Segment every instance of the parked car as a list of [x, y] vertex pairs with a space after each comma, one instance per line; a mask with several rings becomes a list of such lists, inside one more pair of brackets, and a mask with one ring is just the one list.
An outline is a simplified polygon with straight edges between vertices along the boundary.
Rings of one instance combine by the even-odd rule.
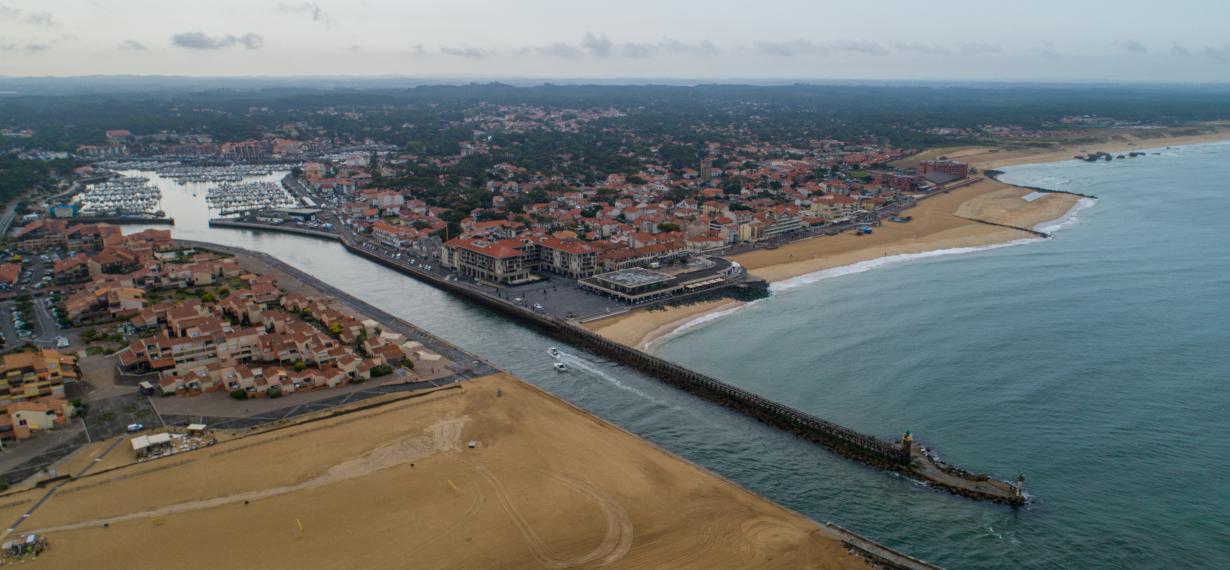
[[134, 433], [143, 430], [145, 426], [141, 423], [131, 423], [133, 424], [128, 424], [126, 428], [129, 433]]

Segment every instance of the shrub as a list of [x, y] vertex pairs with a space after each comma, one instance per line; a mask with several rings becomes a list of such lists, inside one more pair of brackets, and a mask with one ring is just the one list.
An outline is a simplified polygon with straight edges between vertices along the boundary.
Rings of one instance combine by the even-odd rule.
[[238, 389], [230, 392], [229, 395], [233, 398], [237, 400], [248, 400], [248, 394], [246, 390], [242, 389]]
[[393, 372], [393, 368], [386, 364], [379, 364], [381, 365], [374, 366], [371, 370], [371, 377], [375, 378], [388, 375]]

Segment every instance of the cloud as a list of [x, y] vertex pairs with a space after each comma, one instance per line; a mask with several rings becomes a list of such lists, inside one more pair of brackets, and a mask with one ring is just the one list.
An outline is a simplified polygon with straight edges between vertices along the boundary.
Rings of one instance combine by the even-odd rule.
[[1230, 44], [1226, 44], [1221, 46], [1208, 46], [1201, 52], [1206, 56], [1218, 62], [1225, 62], [1230, 61]]
[[125, 41], [118, 44], [118, 48], [122, 50], [133, 51], [146, 51], [147, 47], [139, 41], [129, 39]]
[[822, 55], [827, 54], [829, 50], [821, 45], [816, 44], [803, 40], [793, 40], [781, 42], [775, 41], [762, 41], [755, 41], [752, 46], [753, 50], [763, 55], [783, 57], [792, 57], [803, 54], [817, 54]]
[[50, 49], [50, 45], [43, 43], [30, 43], [6, 42], [0, 44], [0, 52], [14, 52], [37, 53]]
[[588, 52], [596, 57], [604, 58], [612, 56], [614, 46], [613, 42], [604, 34], [599, 37], [591, 32], [586, 32], [581, 41], [581, 48]]
[[721, 50], [709, 40], [704, 40], [697, 43], [689, 43], [671, 38], [667, 38], [657, 42], [657, 49], [662, 52], [691, 55], [716, 55], [721, 53]]
[[53, 18], [52, 14], [48, 12], [30, 12], [0, 4], [0, 21], [23, 23], [37, 26], [48, 27], [54, 27], [57, 25]]
[[1127, 40], [1119, 43], [1120, 48], [1124, 51], [1131, 54], [1144, 54], [1149, 52], [1148, 48], [1141, 42], [1134, 40]]
[[947, 55], [953, 53], [950, 49], [944, 46], [933, 44], [898, 42], [893, 42], [892, 47], [896, 50], [902, 52], [929, 55]]
[[242, 46], [247, 49], [253, 50], [261, 48], [265, 42], [261, 35], [253, 33], [248, 33], [241, 36], [230, 35], [220, 36], [211, 36], [201, 32], [186, 32], [172, 35], [172, 44], [181, 48], [197, 50], [214, 50], [227, 48], [235, 46]]
[[467, 46], [455, 47], [450, 47], [446, 46], [439, 48], [440, 53], [446, 55], [471, 59], [480, 59], [486, 57], [491, 54], [486, 50]]
[[699, 56], [719, 54], [720, 50], [711, 42], [707, 40], [696, 43], [690, 43], [671, 38], [665, 38], [657, 41], [635, 42], [615, 42], [606, 35], [586, 32], [578, 43], [558, 42], [546, 45], [521, 48], [517, 53], [529, 53], [569, 59], [574, 59], [586, 56], [597, 58], [612, 58], [617, 57], [635, 59], [644, 59], [664, 54]]
[[957, 47], [962, 55], [979, 55], [997, 53], [1001, 53], [1005, 50], [1002, 45], [997, 43], [969, 42], [963, 42]]
[[877, 42], [844, 40], [824, 42], [813, 42], [805, 40], [773, 41], [762, 41], [753, 42], [752, 49], [759, 54], [780, 57], [793, 57], [801, 55], [825, 55], [835, 52], [853, 53], [865, 55], [880, 56], [888, 54], [889, 50]]
[[1176, 44], [1172, 44], [1169, 52], [1173, 55], [1183, 57], [1189, 57], [1193, 55], [1191, 51], [1184, 47], [1180, 45]]
[[533, 46], [521, 49], [520, 52], [525, 53], [534, 53], [568, 59], [574, 59], [583, 55], [583, 51], [578, 47], [571, 44], [559, 42], [543, 46]]
[[1040, 41], [1038, 46], [1029, 49], [1029, 51], [1047, 59], [1058, 59], [1060, 56], [1059, 52], [1056, 50], [1053, 43], [1046, 41]]
[[329, 16], [316, 2], [304, 2], [298, 3], [278, 3], [275, 7], [275, 11], [290, 14], [302, 14], [309, 15], [313, 21], [324, 23], [327, 27], [332, 25], [332, 20]]

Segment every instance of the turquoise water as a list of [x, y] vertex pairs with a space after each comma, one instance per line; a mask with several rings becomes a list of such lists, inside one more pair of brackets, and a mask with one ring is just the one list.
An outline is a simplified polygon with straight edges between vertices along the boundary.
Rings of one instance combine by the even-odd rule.
[[[1006, 181], [1097, 195], [1101, 199], [1063, 224], [1053, 239], [975, 253], [920, 259], [802, 285], [660, 344], [658, 354], [731, 381], [742, 387], [862, 430], [885, 434], [909, 428], [953, 462], [1010, 477], [1023, 470], [1035, 502], [1017, 512], [918, 492], [883, 498], [877, 508], [851, 509], [832, 498], [822, 511], [859, 529], [890, 529], [909, 552], [954, 567], [1230, 567], [1230, 298], [1230, 144], [1214, 144], [1159, 151], [1161, 155], [1097, 164], [1070, 162], [1009, 169]], [[855, 483], [842, 491], [861, 493]]]
[[1102, 198], [1048, 240], [979, 252], [918, 259], [795, 286], [742, 311], [664, 342], [658, 353], [746, 388], [885, 438], [909, 428], [953, 462], [1010, 478], [1023, 471], [1035, 502], [1021, 510], [967, 501], [855, 463], [583, 352], [561, 345], [574, 373], [556, 374], [544, 349], [560, 343], [499, 315], [347, 253], [335, 243], [294, 236], [206, 228], [203, 193], [160, 179], [176, 235], [266, 251], [370, 303], [417, 324], [699, 465], [819, 521], [832, 521], [919, 557], [953, 568], [1013, 568], [1230, 567], [1230, 455], [1229, 422], [1230, 265], [1230, 145], [1205, 145], [1106, 164], [1064, 163], [1013, 169], [1008, 180], [1096, 194]]

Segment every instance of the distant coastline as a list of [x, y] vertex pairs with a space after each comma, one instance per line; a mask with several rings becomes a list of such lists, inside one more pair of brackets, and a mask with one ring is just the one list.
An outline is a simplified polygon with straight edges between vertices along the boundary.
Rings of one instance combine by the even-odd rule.
[[[756, 276], [768, 280], [775, 293], [830, 278], [921, 258], [966, 253], [1035, 242], [1043, 239], [1020, 231], [955, 220], [959, 217], [982, 219], [1050, 232], [1069, 226], [1077, 213], [1094, 205], [1093, 199], [1069, 193], [1048, 193], [1038, 197], [1034, 188], [1019, 186], [988, 177], [968, 186], [925, 201], [907, 211], [916, 219], [908, 224], [886, 224], [870, 236], [854, 237], [849, 234], [811, 238], [770, 250], [754, 251], [732, 257]], [[1096, 152], [1146, 151], [1230, 140], [1230, 128], [1219, 128], [1213, 132], [1197, 135], [1148, 139], [1128, 139], [1092, 144], [1071, 143], [1058, 148], [1001, 150], [989, 147], [958, 147], [927, 150], [909, 160], [924, 160], [942, 156], [965, 162], [981, 171], [1002, 167], [1073, 160], [1076, 154]], [[613, 340], [650, 352], [664, 341], [748, 308], [752, 303], [726, 299], [651, 311], [640, 310], [586, 324], [588, 328]]]

